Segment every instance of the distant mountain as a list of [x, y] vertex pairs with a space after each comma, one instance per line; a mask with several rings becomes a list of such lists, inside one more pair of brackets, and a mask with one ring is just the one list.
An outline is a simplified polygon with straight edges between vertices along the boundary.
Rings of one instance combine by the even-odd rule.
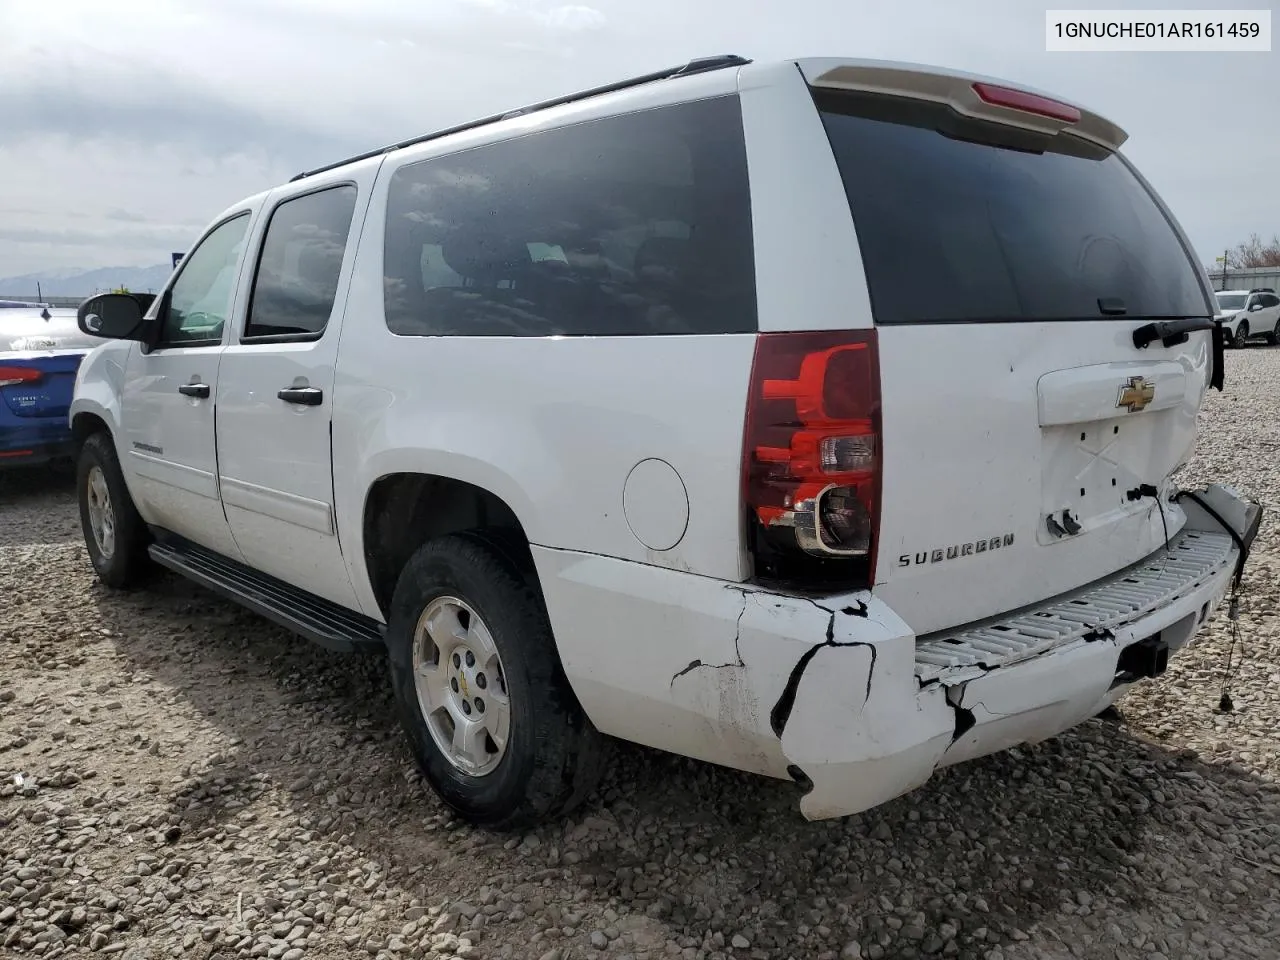
[[38, 286], [45, 297], [82, 297], [123, 286], [133, 292], [158, 292], [170, 275], [172, 268], [168, 263], [145, 267], [110, 267], [91, 270], [77, 269], [54, 270], [0, 279], [0, 297], [35, 297]]

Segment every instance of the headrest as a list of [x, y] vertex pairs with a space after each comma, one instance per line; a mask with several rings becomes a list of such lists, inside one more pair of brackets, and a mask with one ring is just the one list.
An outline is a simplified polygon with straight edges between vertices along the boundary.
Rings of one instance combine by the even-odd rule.
[[443, 259], [450, 269], [461, 276], [482, 282], [493, 282], [504, 279], [509, 279], [532, 263], [527, 245], [509, 237], [468, 231], [454, 234], [443, 243], [441, 253]]
[[651, 278], [673, 279], [683, 271], [688, 259], [689, 243], [687, 239], [668, 237], [651, 237], [643, 242], [637, 251], [634, 264], [634, 268], [636, 275]]

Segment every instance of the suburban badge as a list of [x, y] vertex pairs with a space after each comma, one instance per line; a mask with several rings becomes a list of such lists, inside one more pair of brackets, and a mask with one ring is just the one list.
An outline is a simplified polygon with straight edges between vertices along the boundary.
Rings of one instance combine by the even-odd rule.
[[1015, 538], [1013, 533], [1005, 533], [1000, 535], [959, 544], [953, 544], [921, 551], [911, 554], [903, 554], [898, 559], [898, 567], [905, 567], [939, 563], [985, 553], [1012, 546]]

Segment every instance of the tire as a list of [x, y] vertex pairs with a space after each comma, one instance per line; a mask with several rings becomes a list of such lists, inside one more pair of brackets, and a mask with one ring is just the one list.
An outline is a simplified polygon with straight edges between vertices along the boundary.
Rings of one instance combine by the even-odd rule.
[[[445, 803], [471, 824], [499, 831], [519, 830], [562, 816], [582, 803], [595, 787], [605, 764], [607, 742], [585, 715], [564, 675], [541, 594], [531, 577], [523, 573], [515, 555], [481, 534], [458, 534], [430, 541], [415, 552], [399, 577], [392, 599], [387, 636], [390, 671], [400, 722], [424, 778]], [[462, 739], [465, 749], [452, 746], [459, 741], [454, 715], [463, 719], [462, 730], [484, 729]], [[423, 680], [415, 673], [415, 647]], [[439, 624], [432, 633], [426, 630], [426, 620]], [[501, 747], [493, 733], [504, 736]]]
[[1241, 321], [1236, 330], [1232, 345], [1237, 348], [1242, 348], [1246, 345], [1249, 334], [1249, 325], [1247, 321]]
[[1278, 319], [1271, 332], [1266, 335], [1266, 342], [1270, 345], [1274, 346], [1280, 343], [1280, 319]]
[[[80, 449], [76, 464], [76, 488], [83, 534], [91, 563], [100, 581], [109, 587], [123, 589], [138, 585], [153, 568], [146, 549], [150, 541], [149, 533], [128, 491], [110, 435], [105, 432], [97, 432], [88, 437]], [[102, 524], [104, 512], [109, 524], [109, 532]]]

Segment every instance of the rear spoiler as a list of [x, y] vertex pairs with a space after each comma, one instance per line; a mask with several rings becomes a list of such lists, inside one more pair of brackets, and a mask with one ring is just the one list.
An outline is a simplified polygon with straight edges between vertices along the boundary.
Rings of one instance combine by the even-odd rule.
[[814, 87], [862, 91], [907, 97], [947, 104], [960, 115], [1047, 134], [1066, 132], [1115, 151], [1129, 138], [1124, 130], [1094, 112], [1046, 93], [998, 79], [922, 65], [874, 60], [807, 59], [796, 63], [808, 84]]

